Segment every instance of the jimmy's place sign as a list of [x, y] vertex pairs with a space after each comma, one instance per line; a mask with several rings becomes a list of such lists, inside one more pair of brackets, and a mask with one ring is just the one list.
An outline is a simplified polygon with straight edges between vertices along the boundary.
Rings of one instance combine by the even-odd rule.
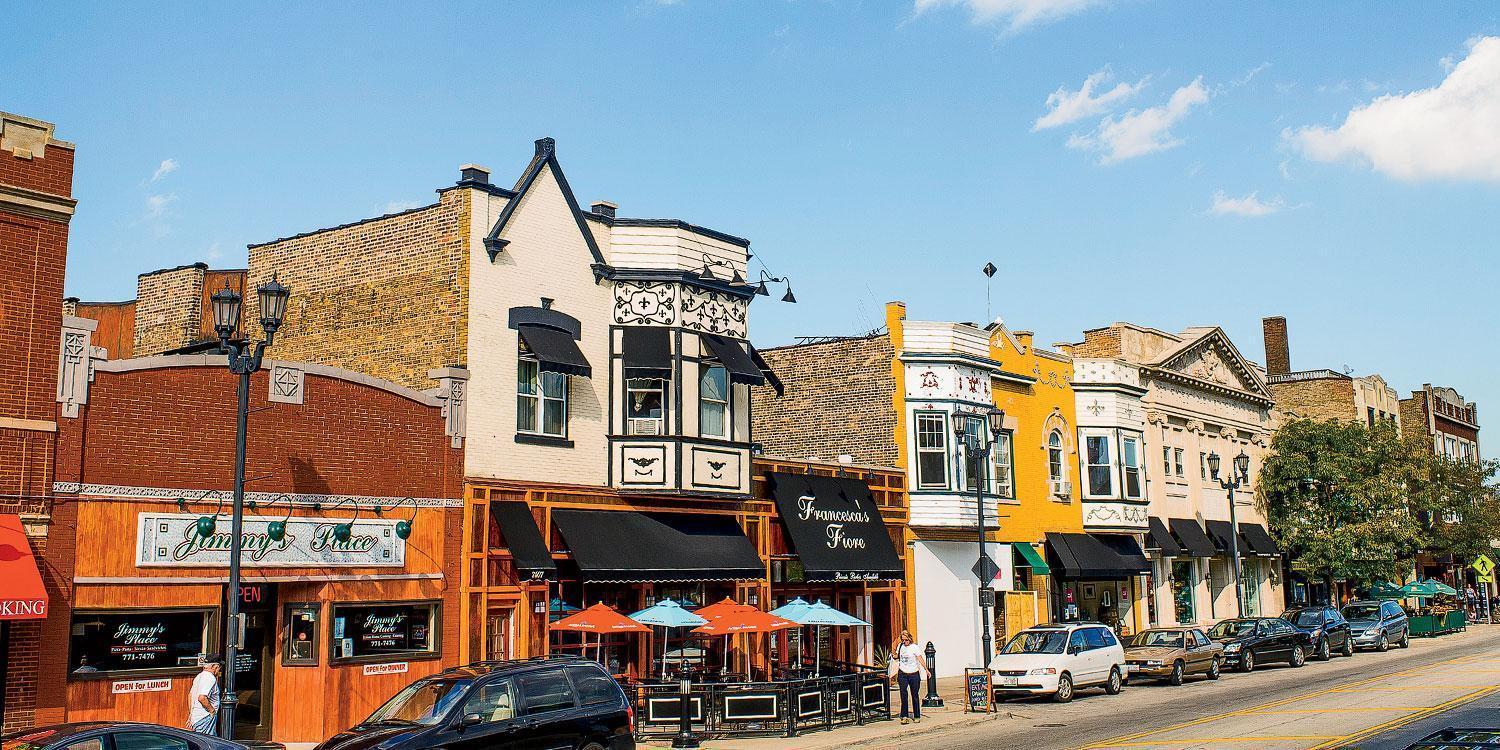
[[[395, 534], [396, 521], [377, 519], [354, 519], [349, 539], [340, 543], [335, 537], [334, 528], [349, 519], [295, 517], [286, 520], [286, 533], [281, 540], [273, 540], [268, 532], [269, 523], [280, 518], [246, 517], [240, 542], [243, 565], [247, 567], [399, 567], [404, 565], [406, 543]], [[196, 515], [155, 513], [141, 513], [138, 517], [136, 564], [142, 566], [199, 567], [227, 567], [233, 542], [228, 517], [219, 517], [215, 533], [208, 537], [198, 536]]]

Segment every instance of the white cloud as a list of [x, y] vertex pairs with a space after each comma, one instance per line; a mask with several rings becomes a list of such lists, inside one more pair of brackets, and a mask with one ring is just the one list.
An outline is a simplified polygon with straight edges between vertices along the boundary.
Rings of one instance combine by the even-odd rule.
[[1500, 37], [1487, 37], [1471, 41], [1469, 52], [1436, 87], [1400, 94], [1387, 94], [1350, 111], [1342, 124], [1335, 128], [1315, 126], [1283, 131], [1283, 138], [1307, 158], [1325, 162], [1350, 161], [1367, 163], [1376, 171], [1399, 180], [1410, 181], [1445, 179], [1500, 182]]
[[410, 201], [394, 200], [386, 203], [383, 208], [382, 213], [387, 214], [396, 213], [419, 207], [423, 204], [419, 201]]
[[155, 194], [147, 197], [147, 218], [161, 218], [169, 206], [177, 200], [177, 196], [173, 194], [161, 195], [163, 194]]
[[223, 253], [220, 242], [216, 241], [215, 240], [205, 252], [205, 260], [212, 261], [217, 261], [223, 258]]
[[974, 23], [1005, 23], [1007, 33], [1014, 33], [1033, 25], [1055, 21], [1092, 7], [1105, 4], [1105, 0], [914, 0], [914, 12], [919, 15], [929, 10], [944, 6], [964, 6], [970, 11]]
[[151, 177], [150, 182], [154, 183], [159, 181], [179, 168], [179, 163], [174, 159], [169, 158], [162, 161]]
[[1047, 97], [1046, 104], [1048, 111], [1034, 122], [1032, 132], [1069, 124], [1085, 118], [1112, 110], [1120, 103], [1138, 93], [1144, 86], [1149, 78], [1143, 78], [1134, 84], [1120, 83], [1107, 91], [1094, 95], [1095, 88], [1108, 82], [1113, 77], [1107, 67], [1088, 76], [1076, 92], [1061, 87]]
[[1258, 74], [1271, 67], [1271, 63], [1264, 62], [1246, 72], [1242, 77], [1235, 79], [1232, 83], [1233, 87], [1238, 87], [1246, 85], [1252, 81]]
[[1259, 200], [1257, 192], [1252, 192], [1245, 196], [1237, 198], [1228, 196], [1222, 191], [1215, 191], [1209, 213], [1216, 215], [1230, 215], [1246, 217], [1260, 217], [1276, 213], [1286, 208], [1285, 201], [1279, 196], [1267, 201]]
[[1132, 110], [1119, 117], [1105, 117], [1094, 132], [1072, 136], [1067, 143], [1070, 148], [1101, 151], [1101, 164], [1109, 164], [1176, 147], [1183, 142], [1170, 132], [1173, 127], [1188, 115], [1192, 108], [1207, 101], [1210, 95], [1200, 76], [1191, 83], [1176, 90], [1165, 104], [1140, 110]]

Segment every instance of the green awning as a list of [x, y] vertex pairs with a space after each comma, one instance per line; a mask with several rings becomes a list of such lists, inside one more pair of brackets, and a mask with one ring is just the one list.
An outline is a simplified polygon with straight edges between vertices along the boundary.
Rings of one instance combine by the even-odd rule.
[[1050, 575], [1050, 568], [1043, 558], [1030, 543], [1014, 543], [1013, 547], [1021, 556], [1024, 565], [1031, 568], [1034, 575]]

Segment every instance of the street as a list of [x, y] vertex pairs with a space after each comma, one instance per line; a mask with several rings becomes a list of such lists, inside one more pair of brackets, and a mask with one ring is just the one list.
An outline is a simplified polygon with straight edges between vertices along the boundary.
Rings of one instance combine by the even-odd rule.
[[[1372, 750], [1404, 747], [1414, 739], [1451, 723], [1434, 714], [1491, 696], [1500, 688], [1500, 629], [1486, 628], [1434, 640], [1414, 639], [1409, 650], [1393, 650], [1385, 654], [1359, 652], [1353, 658], [1311, 663], [1302, 668], [1267, 667], [1250, 674], [1227, 674], [1217, 682], [1196, 681], [1180, 687], [1133, 683], [1119, 696], [1106, 696], [1100, 690], [1085, 691], [1069, 705], [1032, 700], [1003, 703], [994, 723], [960, 726], [917, 738], [896, 733], [861, 745], [869, 747], [915, 746], [948, 750], [1011, 747], [1033, 750], [1088, 750], [1138, 747], [1165, 750], [1236, 747], [1279, 750], [1345, 747]], [[1400, 730], [1432, 715], [1421, 734], [1401, 733], [1400, 745], [1386, 741]], [[1496, 722], [1493, 712], [1488, 717], [1468, 716], [1467, 723]]]

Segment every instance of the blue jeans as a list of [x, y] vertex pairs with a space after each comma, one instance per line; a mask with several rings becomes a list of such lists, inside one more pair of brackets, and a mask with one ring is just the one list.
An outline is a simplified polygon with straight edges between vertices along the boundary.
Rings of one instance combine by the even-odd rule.
[[212, 736], [216, 734], [216, 714], [211, 714], [192, 723], [192, 730], [195, 732]]
[[913, 717], [920, 719], [920, 695], [921, 677], [920, 673], [897, 672], [897, 688], [900, 695], [901, 712], [900, 717], [905, 719], [908, 715], [908, 705]]

